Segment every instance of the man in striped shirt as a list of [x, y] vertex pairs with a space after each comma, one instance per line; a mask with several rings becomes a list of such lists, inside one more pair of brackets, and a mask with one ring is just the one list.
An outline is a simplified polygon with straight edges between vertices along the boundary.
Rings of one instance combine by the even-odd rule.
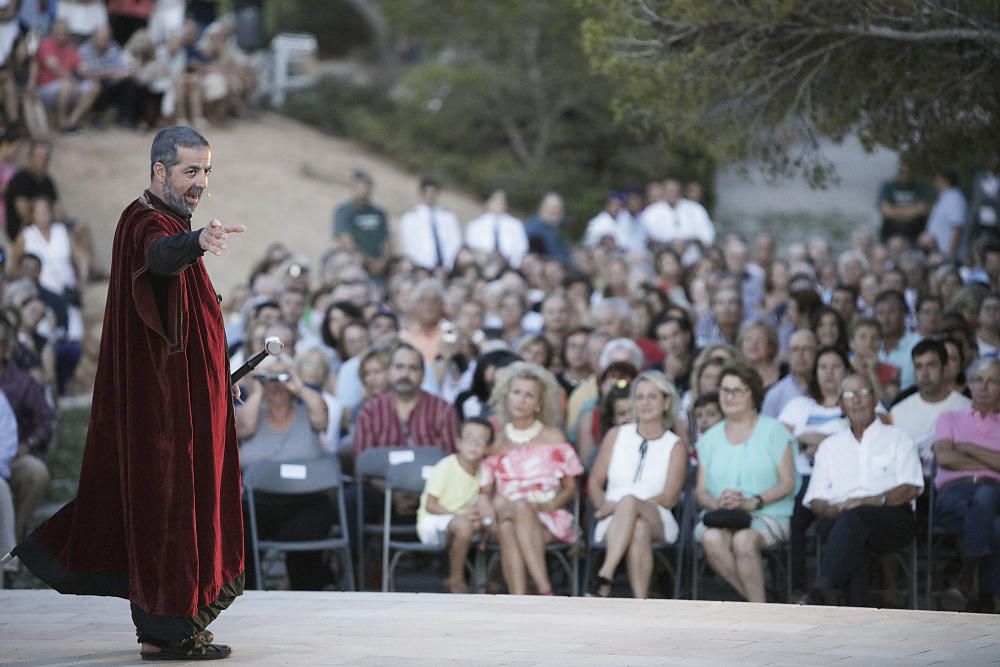
[[354, 446], [355, 456], [359, 455], [366, 449], [378, 446], [431, 446], [440, 448], [447, 453], [452, 453], [458, 432], [457, 413], [452, 405], [420, 389], [424, 373], [424, 363], [422, 355], [414, 346], [404, 342], [398, 344], [390, 354], [389, 376], [390, 390], [368, 402], [359, 413], [355, 429]]

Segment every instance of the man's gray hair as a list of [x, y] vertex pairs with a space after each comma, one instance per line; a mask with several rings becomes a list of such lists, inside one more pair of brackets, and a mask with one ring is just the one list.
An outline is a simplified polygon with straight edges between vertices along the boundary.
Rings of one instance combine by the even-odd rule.
[[195, 129], [184, 126], [173, 126], [159, 131], [155, 136], [151, 148], [151, 179], [153, 165], [159, 162], [165, 166], [168, 172], [178, 164], [177, 152], [178, 148], [191, 148], [210, 147], [206, 138]]
[[618, 350], [626, 350], [631, 354], [632, 358], [631, 362], [637, 369], [644, 367], [644, 355], [641, 349], [633, 340], [626, 338], [615, 338], [606, 343], [599, 357], [599, 371], [606, 369], [611, 362], [611, 358]]
[[416, 283], [412, 289], [412, 293], [415, 298], [426, 291], [432, 291], [443, 301], [446, 295], [446, 291], [441, 281], [434, 278], [425, 278]]
[[994, 357], [981, 357], [971, 364], [967, 370], [966, 375], [969, 380], [982, 370], [987, 370], [993, 368], [1000, 368], [1000, 358]]

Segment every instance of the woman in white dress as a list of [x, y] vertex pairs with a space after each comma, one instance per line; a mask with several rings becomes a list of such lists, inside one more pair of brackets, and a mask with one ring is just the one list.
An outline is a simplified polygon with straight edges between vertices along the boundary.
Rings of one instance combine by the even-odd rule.
[[613, 428], [604, 438], [588, 483], [589, 496], [596, 508], [595, 541], [607, 543], [605, 561], [598, 570], [593, 593], [606, 598], [610, 593], [613, 578], [620, 562], [625, 559], [633, 597], [646, 598], [653, 569], [652, 543], [656, 541], [675, 542], [680, 530], [671, 510], [677, 503], [683, 488], [687, 467], [687, 451], [677, 434], [671, 431], [677, 422], [679, 398], [675, 386], [660, 371], [647, 371], [637, 377], [632, 386], [636, 422]]

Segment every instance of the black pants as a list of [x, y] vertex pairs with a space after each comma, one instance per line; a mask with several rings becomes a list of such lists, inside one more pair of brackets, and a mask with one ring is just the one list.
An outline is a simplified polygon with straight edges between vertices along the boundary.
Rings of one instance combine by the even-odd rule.
[[905, 547], [914, 539], [915, 525], [912, 508], [907, 504], [899, 506], [861, 506], [845, 512], [831, 522], [824, 522], [823, 530], [828, 528], [822, 559], [822, 574], [817, 580], [817, 587], [824, 589], [835, 587], [843, 591], [849, 606], [865, 606], [868, 601], [868, 552], [879, 554], [892, 553]]
[[[330, 528], [337, 519], [335, 499], [330, 495], [323, 493], [293, 496], [262, 493], [258, 492], [255, 497], [255, 506], [259, 538], [286, 541], [301, 541], [322, 539], [330, 535]], [[300, 552], [286, 552], [286, 565], [290, 588], [294, 590], [319, 590], [333, 582], [332, 572], [325, 561], [323, 551], [304, 551]], [[245, 565], [247, 588], [258, 588], [260, 582], [256, 582], [254, 562], [257, 557], [252, 548], [247, 504], [244, 500]]]
[[806, 534], [816, 517], [810, 509], [802, 505], [802, 500], [808, 488], [810, 476], [803, 476], [801, 489], [796, 498], [790, 525], [790, 535], [789, 546], [791, 550], [791, 567], [792, 585], [794, 589], [804, 590], [807, 585], [806, 562]]

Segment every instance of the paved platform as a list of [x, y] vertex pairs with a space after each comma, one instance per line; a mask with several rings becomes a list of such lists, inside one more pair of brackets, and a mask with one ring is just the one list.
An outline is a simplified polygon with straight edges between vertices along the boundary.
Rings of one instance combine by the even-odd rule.
[[[812, 665], [979, 665], [1000, 662], [1000, 619], [996, 616], [933, 612], [684, 601], [413, 594], [248, 592], [211, 626], [217, 637], [235, 648], [226, 665], [731, 665], [735, 664]], [[53, 591], [0, 591], [0, 663], [7, 665], [117, 665], [139, 663], [127, 602], [122, 600], [58, 595]]]

